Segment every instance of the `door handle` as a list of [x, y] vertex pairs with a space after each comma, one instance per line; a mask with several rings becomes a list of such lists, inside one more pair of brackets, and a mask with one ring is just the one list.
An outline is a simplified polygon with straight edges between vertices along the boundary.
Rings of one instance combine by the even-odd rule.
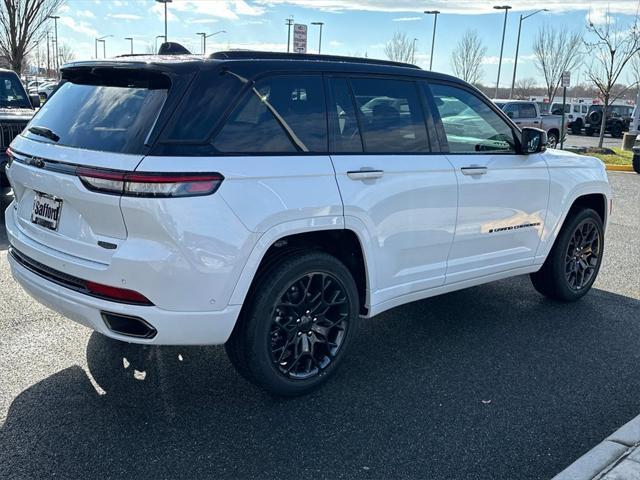
[[487, 173], [487, 167], [476, 165], [470, 165], [472, 166], [462, 167], [461, 170], [464, 175], [483, 175]]
[[382, 170], [362, 169], [355, 171], [348, 171], [347, 174], [348, 177], [353, 180], [365, 180], [381, 178], [385, 172]]

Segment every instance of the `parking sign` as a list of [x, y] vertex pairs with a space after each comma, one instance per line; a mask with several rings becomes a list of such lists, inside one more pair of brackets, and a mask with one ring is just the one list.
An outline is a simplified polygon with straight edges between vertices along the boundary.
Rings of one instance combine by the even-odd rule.
[[562, 75], [561, 83], [561, 87], [570, 87], [570, 71], [565, 71]]
[[294, 24], [293, 51], [297, 53], [307, 53], [307, 24]]

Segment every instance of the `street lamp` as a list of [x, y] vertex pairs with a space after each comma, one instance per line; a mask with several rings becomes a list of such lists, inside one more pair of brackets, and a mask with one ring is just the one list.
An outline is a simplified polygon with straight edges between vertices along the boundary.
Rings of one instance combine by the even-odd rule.
[[291, 52], [290, 51], [291, 28], [294, 23], [294, 21], [293, 16], [291, 16], [286, 19], [285, 23], [287, 26], [288, 30], [287, 49], [287, 53]]
[[433, 59], [434, 53], [434, 48], [436, 35], [437, 19], [438, 16], [441, 12], [437, 10], [433, 10], [429, 11], [424, 11], [424, 14], [430, 15], [434, 15], [433, 33], [432, 40], [430, 60], [429, 70], [432, 70]]
[[206, 53], [206, 39], [221, 33], [227, 33], [226, 30], [222, 30], [207, 34], [205, 33], [207, 32], [197, 32], [197, 35], [200, 35], [202, 38], [202, 55], [204, 56]]
[[500, 77], [503, 54], [504, 44], [506, 29], [507, 18], [508, 12], [512, 7], [508, 5], [501, 6], [494, 6], [493, 8], [497, 10], [505, 10], [505, 15], [503, 27], [501, 47], [499, 60], [498, 71], [496, 86], [494, 98], [498, 98], [498, 92]]
[[519, 51], [520, 36], [521, 34], [522, 22], [526, 19], [541, 12], [547, 12], [550, 10], [546, 9], [541, 9], [527, 15], [526, 16], [520, 15], [519, 25], [514, 63], [513, 75], [511, 88], [509, 98], [512, 100], [515, 86], [517, 66]]
[[123, 39], [131, 41], [130, 42], [130, 54], [133, 55], [133, 37], [126, 37]]
[[55, 63], [57, 75], [59, 75], [59, 59], [58, 54], [59, 56], [58, 43], [57, 23], [57, 19], [61, 17], [53, 15], [50, 15], [46, 18], [52, 19], [54, 20], [54, 24], [55, 46]]
[[325, 22], [311, 22], [311, 25], [315, 25], [320, 27], [319, 30], [319, 39], [318, 54], [322, 53], [321, 52], [322, 36], [322, 31], [324, 23]]
[[166, 37], [163, 35], [159, 35], [155, 37], [155, 50], [157, 54], [158, 52], [158, 47], [157, 42], [158, 38], [163, 38], [165, 42], [166, 41]]
[[165, 43], [167, 40], [167, 4], [172, 2], [172, 0], [156, 0], [156, 2], [164, 4], [164, 33]]
[[106, 35], [106, 36], [95, 38], [95, 57], [97, 60], [98, 56], [98, 42], [103, 42], [103, 53], [106, 59], [106, 44], [105, 39], [108, 38], [113, 37], [113, 35]]
[[415, 57], [416, 43], [418, 39], [416, 38], [413, 39], [412, 54], [412, 58], [411, 63], [414, 64], [415, 64]]

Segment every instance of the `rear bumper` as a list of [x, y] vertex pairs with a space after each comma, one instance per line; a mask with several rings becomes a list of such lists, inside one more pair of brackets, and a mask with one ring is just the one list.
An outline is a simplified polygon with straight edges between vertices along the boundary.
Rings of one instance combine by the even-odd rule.
[[[8, 255], [9, 263], [14, 279], [37, 301], [68, 318], [112, 338], [133, 343], [163, 345], [212, 345], [225, 343], [231, 334], [240, 310], [240, 306], [230, 306], [221, 311], [189, 312], [167, 311], [154, 306], [137, 306], [112, 302], [88, 296], [58, 285], [33, 273], [18, 263], [12, 256]], [[103, 311], [142, 318], [158, 332], [152, 339], [133, 337], [116, 333], [109, 329], [102, 318]]]

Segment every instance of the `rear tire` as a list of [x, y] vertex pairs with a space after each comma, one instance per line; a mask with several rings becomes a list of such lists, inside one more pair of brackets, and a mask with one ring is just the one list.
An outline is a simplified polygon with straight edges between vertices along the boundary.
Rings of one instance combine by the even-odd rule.
[[640, 154], [634, 154], [633, 157], [632, 162], [633, 168], [636, 173], [640, 174]]
[[354, 279], [345, 265], [331, 255], [318, 251], [307, 253], [294, 253], [284, 260], [268, 268], [259, 275], [247, 299], [232, 335], [225, 345], [230, 361], [244, 378], [275, 395], [292, 396], [306, 394], [324, 383], [337, 368], [356, 334], [359, 317], [358, 291]]
[[547, 144], [548, 148], [554, 149], [557, 148], [559, 142], [558, 139], [558, 134], [553, 131], [548, 133], [547, 138]]
[[583, 124], [581, 119], [577, 119], [572, 123], [571, 127], [571, 131], [573, 135], [580, 135], [582, 132], [582, 128]]
[[623, 136], [623, 126], [620, 124], [615, 123], [611, 128], [611, 136], [614, 138], [622, 138]]
[[588, 136], [592, 136], [594, 134], [594, 130], [590, 127], [586, 127], [588, 128], [585, 128], [585, 135]]
[[597, 276], [602, 261], [604, 242], [602, 219], [594, 210], [585, 208], [576, 211], [568, 218], [559, 235], [541, 270], [530, 275], [531, 280], [536, 290], [546, 296], [555, 300], [570, 302], [578, 300], [590, 290]]

